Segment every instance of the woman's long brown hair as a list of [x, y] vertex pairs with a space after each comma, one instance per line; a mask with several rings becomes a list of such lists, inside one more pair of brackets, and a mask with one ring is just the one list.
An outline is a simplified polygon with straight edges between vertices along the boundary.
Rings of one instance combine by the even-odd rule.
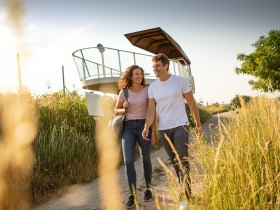
[[[137, 65], [132, 65], [128, 67], [127, 67], [125, 71], [122, 74], [118, 82], [118, 88], [121, 89], [128, 87], [131, 87], [132, 85], [132, 79], [131, 79], [133, 74], [133, 70], [137, 69], [139, 68], [142, 72], [143, 76], [145, 75], [143, 69]], [[145, 77], [143, 77], [143, 81], [142, 79], [141, 85], [147, 85], [146, 80], [145, 82]]]

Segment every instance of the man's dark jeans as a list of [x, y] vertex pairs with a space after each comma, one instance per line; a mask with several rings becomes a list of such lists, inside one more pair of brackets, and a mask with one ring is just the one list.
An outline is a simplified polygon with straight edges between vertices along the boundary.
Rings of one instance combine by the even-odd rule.
[[[185, 183], [185, 192], [188, 199], [190, 198], [191, 194], [191, 181], [189, 173], [190, 173], [190, 167], [188, 159], [188, 144], [189, 138], [188, 127], [189, 126], [185, 125], [184, 126], [180, 126], [170, 129], [163, 130], [159, 130], [163, 144], [168, 155], [174, 167], [175, 171], [180, 183]], [[170, 144], [166, 138], [168, 138], [174, 147], [178, 155], [183, 167], [183, 171], [179, 169], [178, 161], [176, 158], [175, 153], [170, 145]], [[187, 180], [184, 182], [184, 178]]]

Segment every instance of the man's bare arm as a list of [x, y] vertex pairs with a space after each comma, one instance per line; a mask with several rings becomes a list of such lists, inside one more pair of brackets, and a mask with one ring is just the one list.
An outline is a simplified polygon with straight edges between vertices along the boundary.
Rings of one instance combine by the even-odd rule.
[[190, 110], [195, 120], [196, 126], [197, 134], [201, 134], [201, 125], [199, 113], [197, 105], [195, 100], [193, 96], [193, 94], [190, 90], [190, 92], [184, 93], [183, 95], [188, 104], [190, 108]]
[[157, 115], [155, 114], [154, 120], [152, 126], [152, 139], [151, 140], [153, 145], [157, 140], [157, 134], [156, 136], [157, 130]]

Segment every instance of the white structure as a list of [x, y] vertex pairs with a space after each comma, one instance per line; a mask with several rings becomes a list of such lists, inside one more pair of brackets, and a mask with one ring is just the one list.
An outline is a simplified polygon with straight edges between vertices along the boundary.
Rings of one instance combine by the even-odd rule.
[[[117, 83], [122, 72], [129, 66], [135, 64], [141, 66], [144, 70], [147, 83], [149, 84], [156, 79], [153, 70], [151, 61], [152, 57], [152, 54], [144, 54], [116, 49], [105, 47], [101, 44], [99, 44], [95, 47], [93, 47], [76, 50], [72, 55], [76, 64], [80, 79], [82, 88], [91, 91], [98, 91], [101, 93], [105, 93], [118, 94]], [[136, 46], [146, 50], [152, 53], [165, 53], [170, 59], [170, 63], [169, 70], [171, 74], [182, 76], [189, 80], [192, 87], [192, 91], [195, 92], [195, 86], [194, 79], [191, 73], [190, 61], [179, 45], [164, 31], [160, 28], [155, 28], [147, 30], [125, 34], [131, 43]], [[87, 93], [86, 96], [88, 105], [91, 104], [95, 108], [89, 108], [90, 115], [98, 116], [102, 115], [102, 110], [99, 104], [99, 96], [89, 96], [94, 93]]]

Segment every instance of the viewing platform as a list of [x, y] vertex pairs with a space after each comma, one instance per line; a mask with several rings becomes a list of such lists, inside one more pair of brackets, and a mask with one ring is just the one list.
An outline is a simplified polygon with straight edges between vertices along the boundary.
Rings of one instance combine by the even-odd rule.
[[159, 53], [164, 53], [170, 59], [169, 70], [170, 74], [181, 76], [189, 80], [194, 94], [195, 90], [195, 85], [194, 78], [192, 75], [190, 66], [191, 62], [177, 42], [173, 39], [164, 31], [160, 27], [151, 29], [125, 34], [126, 38], [135, 46], [147, 51], [151, 54], [146, 54], [105, 47], [101, 43], [94, 47], [85, 48], [74, 51], [72, 55], [76, 65], [81, 83], [82, 88], [89, 91], [86, 92], [87, 100], [91, 100], [90, 104], [94, 103], [94, 108], [98, 106], [99, 97], [87, 94], [90, 90], [94, 94], [95, 90], [101, 93], [118, 94], [118, 90], [117, 83], [123, 71], [129, 66], [134, 64], [138, 65], [144, 69], [146, 82], [149, 84], [157, 79], [153, 71], [152, 62], [152, 55]]
[[[135, 64], [141, 66], [144, 70], [147, 83], [149, 84], [156, 79], [152, 66], [152, 58], [153, 54], [145, 54], [106, 47], [99, 43], [96, 47], [91, 47], [77, 50], [72, 53], [78, 72], [82, 88], [88, 90], [92, 90], [115, 94], [118, 94], [117, 83], [122, 72], [129, 66]], [[159, 28], [155, 28], [125, 35], [133, 45], [141, 48], [153, 53], [165, 53], [170, 59], [170, 63], [169, 70], [171, 74], [182, 76], [189, 80], [192, 87], [193, 93], [195, 90], [195, 86], [194, 79], [191, 73], [190, 61], [177, 43], [165, 32]]]

